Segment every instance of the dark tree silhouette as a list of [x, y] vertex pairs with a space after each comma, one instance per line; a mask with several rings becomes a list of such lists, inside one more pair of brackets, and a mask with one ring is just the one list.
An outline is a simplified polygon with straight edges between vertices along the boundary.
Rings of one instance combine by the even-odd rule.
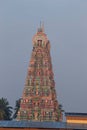
[[64, 112], [62, 104], [59, 104], [58, 117], [59, 115], [58, 119], [59, 118], [61, 122], [63, 117], [63, 112]]
[[18, 111], [20, 107], [20, 104], [21, 98], [16, 101], [14, 112], [15, 111], [13, 116], [14, 120], [17, 116]]
[[1, 98], [0, 101], [0, 120], [11, 120], [12, 112], [12, 108], [13, 107], [9, 106], [9, 103], [6, 98]]

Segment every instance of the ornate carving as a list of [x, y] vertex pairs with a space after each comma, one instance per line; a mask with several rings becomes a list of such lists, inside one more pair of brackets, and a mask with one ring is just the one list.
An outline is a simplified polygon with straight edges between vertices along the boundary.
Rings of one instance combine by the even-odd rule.
[[28, 71], [27, 76], [23, 93], [22, 100], [20, 105], [20, 109], [19, 110], [17, 119], [20, 120], [24, 120], [41, 121], [57, 121], [59, 120], [58, 115], [58, 103], [56, 99], [55, 84], [53, 76], [51, 60], [50, 53], [50, 43], [46, 35], [43, 31], [40, 31], [36, 33], [36, 34], [33, 38], [33, 48], [30, 63], [28, 69]]

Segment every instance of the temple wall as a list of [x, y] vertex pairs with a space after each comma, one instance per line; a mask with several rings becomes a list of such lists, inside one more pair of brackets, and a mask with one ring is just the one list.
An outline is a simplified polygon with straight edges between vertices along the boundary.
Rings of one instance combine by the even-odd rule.
[[47, 129], [43, 128], [45, 129], [39, 128], [0, 128], [0, 130], [45, 130], [43, 129], [48, 130], [73, 130], [71, 129], [57, 129], [59, 128], [55, 129]]
[[66, 119], [67, 124], [68, 123], [81, 124], [87, 124], [87, 117], [80, 116], [82, 117], [78, 116], [80, 117], [72, 116], [67, 116]]

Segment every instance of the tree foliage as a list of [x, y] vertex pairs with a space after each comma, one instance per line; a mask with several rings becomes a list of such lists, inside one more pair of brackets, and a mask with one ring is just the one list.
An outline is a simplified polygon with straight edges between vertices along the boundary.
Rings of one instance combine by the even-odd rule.
[[9, 103], [7, 99], [5, 98], [1, 98], [0, 101], [0, 120], [11, 120], [12, 112], [12, 108], [13, 107], [9, 106]]
[[20, 107], [20, 103], [21, 99], [17, 99], [19, 100], [16, 100], [15, 109], [14, 108], [15, 111], [13, 116], [14, 120], [17, 116], [18, 111]]
[[62, 121], [63, 117], [63, 112], [64, 112], [62, 104], [59, 104], [58, 115], [59, 122], [60, 121]]

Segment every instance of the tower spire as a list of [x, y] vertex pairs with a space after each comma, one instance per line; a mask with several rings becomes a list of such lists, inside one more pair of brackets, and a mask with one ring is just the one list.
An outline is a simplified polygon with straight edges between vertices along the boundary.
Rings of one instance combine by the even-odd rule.
[[40, 29], [41, 27], [41, 20], [40, 22]]
[[44, 22], [41, 22], [40, 20], [40, 27], [38, 28], [38, 32], [44, 32]]
[[44, 22], [42, 22], [42, 29], [44, 33]]

